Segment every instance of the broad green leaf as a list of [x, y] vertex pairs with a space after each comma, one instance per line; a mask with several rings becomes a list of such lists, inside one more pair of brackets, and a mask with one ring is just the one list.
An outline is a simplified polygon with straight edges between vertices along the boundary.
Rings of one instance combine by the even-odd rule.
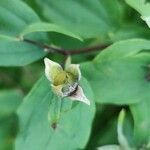
[[[55, 130], [51, 128], [51, 124], [48, 121], [48, 112], [51, 107], [51, 103], [53, 99], [58, 100], [51, 90], [49, 82], [45, 77], [42, 77], [36, 84], [29, 94], [24, 100], [24, 102], [18, 110], [18, 114], [20, 123], [20, 131], [16, 140], [15, 150], [26, 150], [28, 147], [28, 150], [42, 150], [46, 149], [63, 150], [67, 149], [72, 150], [80, 148], [84, 148], [87, 141], [89, 137], [93, 118], [94, 116], [94, 104], [92, 100], [93, 98], [91, 90], [88, 83], [85, 79], [81, 81], [81, 85], [86, 95], [91, 101], [91, 105], [89, 107], [83, 103], [79, 102], [71, 109], [67, 111], [61, 111], [60, 119]], [[62, 100], [62, 105], [67, 101], [71, 101], [68, 99]]]
[[5, 0], [1, 0], [0, 3], [0, 66], [21, 66], [32, 63], [33, 62], [45, 56], [47, 53], [42, 49], [29, 43], [19, 41], [23, 38], [20, 37], [27, 35], [25, 34], [33, 33], [27, 36], [28, 37], [36, 41], [39, 41], [44, 43], [50, 40], [48, 38], [45, 33], [41, 33], [42, 31], [44, 32], [48, 31], [61, 33], [77, 39], [82, 40], [81, 38], [71, 32], [68, 31], [68, 30], [53, 24], [45, 23], [40, 22], [40, 20], [33, 10], [21, 1], [17, 0], [11, 0], [13, 1]]
[[38, 48], [35, 46], [31, 46], [31, 44], [26, 43], [17, 41], [13, 42], [14, 41], [0, 41], [0, 66], [21, 66], [26, 65], [45, 56], [47, 54], [42, 49]]
[[141, 18], [146, 22], [149, 27], [150, 27], [150, 2], [145, 0], [126, 0], [127, 3], [141, 14]]
[[15, 112], [17, 108], [21, 102], [22, 98], [22, 94], [19, 92], [15, 90], [3, 90], [1, 91], [0, 92], [0, 149], [3, 150], [12, 150], [13, 146], [14, 139], [17, 131], [17, 115], [16, 117]]
[[0, 34], [15, 36], [17, 36], [22, 30], [23, 29], [29, 24], [35, 22], [40, 21], [38, 17], [31, 8], [26, 5], [26, 4], [19, 0], [10, 0], [12, 1], [6, 0], [1, 0], [0, 3]]
[[145, 145], [145, 146], [149, 144], [147, 143], [150, 143], [150, 116], [149, 118], [150, 111], [149, 106], [150, 108], [150, 100], [149, 98], [145, 98], [147, 99], [143, 99], [140, 103], [130, 105], [130, 109], [132, 113], [134, 121], [134, 137], [137, 145], [141, 147]]
[[[64, 0], [66, 1], [60, 0], [45, 0], [44, 2], [41, 0], [23, 0], [26, 2], [36, 11], [41, 18], [48, 20], [53, 23], [63, 26], [68, 29], [76, 33], [84, 38], [96, 38], [99, 43], [104, 42], [112, 42], [120, 40], [123, 40], [131, 38], [149, 38], [150, 34], [150, 30], [144, 26], [138, 21], [137, 23], [138, 16], [134, 15], [134, 11], [123, 1], [117, 0], [94, 0], [90, 1], [86, 0]], [[66, 41], [66, 38], [63, 39], [55, 33], [53, 33], [51, 37], [54, 42], [56, 37], [56, 43], [61, 43], [61, 46], [70, 47], [74, 49], [74, 45], [79, 46], [73, 39], [74, 44], [70, 44], [71, 41]], [[130, 18], [129, 16], [130, 13]]]
[[35, 46], [33, 46], [30, 44], [19, 41], [0, 41], [0, 66], [21, 66], [26, 65], [45, 56], [46, 54], [47, 53], [43, 51], [43, 49], [38, 48]]
[[[41, 58], [46, 54], [43, 50], [38, 48], [35, 46], [23, 42], [19, 42], [16, 38], [24, 28], [26, 28], [30, 23], [41, 21], [38, 17], [34, 12], [34, 11], [21, 1], [19, 0], [10, 0], [12, 1], [6, 0], [0, 0], [0, 66], [20, 66], [28, 64]], [[40, 40], [45, 38], [45, 36], [41, 34], [36, 36], [32, 36], [32, 39]]]
[[0, 39], [1, 41], [3, 40], [6, 41], [4, 40], [11, 41], [18, 41], [19, 39], [9, 36], [5, 35], [0, 35]]
[[54, 24], [41, 22], [37, 22], [39, 23], [30, 24], [32, 25], [27, 26], [27, 28], [26, 28], [21, 32], [20, 36], [26, 36], [24, 35], [29, 34], [35, 32], [43, 32], [41, 31], [46, 32], [55, 32], [63, 34], [77, 39], [82, 40], [80, 37], [59, 26]]
[[135, 103], [141, 101], [141, 98], [148, 97], [150, 98], [149, 89], [150, 91], [150, 84], [148, 80], [146, 78], [149, 74], [149, 70], [148, 66], [150, 62], [150, 42], [146, 40], [138, 39], [132, 39], [134, 40], [129, 40], [118, 42], [107, 48], [103, 51], [91, 62], [86, 62], [81, 64], [81, 68], [83, 75], [87, 78], [91, 85], [94, 93], [95, 95], [95, 100], [100, 103], [126, 104]]
[[39, 2], [36, 1], [37, 4], [42, 11], [42, 15], [48, 20], [54, 23], [59, 24], [72, 31], [73, 31], [82, 37], [87, 38], [97, 37], [100, 38], [107, 35], [108, 33], [116, 30], [120, 24], [123, 14], [123, 10], [121, 4], [116, 0], [94, 0], [90, 1], [84, 0], [64, 0], [45, 0], [43, 4], [42, 0], [37, 1]]

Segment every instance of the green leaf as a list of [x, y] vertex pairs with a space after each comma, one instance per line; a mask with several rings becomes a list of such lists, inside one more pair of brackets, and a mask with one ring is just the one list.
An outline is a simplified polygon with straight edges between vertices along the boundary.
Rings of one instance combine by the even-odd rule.
[[4, 40], [11, 41], [18, 41], [19, 39], [9, 36], [5, 35], [0, 35], [0, 39], [1, 41], [3, 40], [6, 41]]
[[0, 41], [0, 66], [21, 66], [29, 64], [45, 56], [47, 54], [42, 49], [38, 48], [27, 43], [16, 41]]
[[[71, 150], [80, 148], [84, 148], [87, 141], [89, 137], [95, 108], [92, 100], [93, 98], [91, 90], [86, 80], [82, 80], [80, 84], [83, 88], [84, 92], [91, 101], [91, 105], [89, 106], [85, 105], [84, 103], [78, 102], [76, 106], [69, 110], [65, 112], [61, 112], [60, 119], [55, 130], [51, 126], [48, 121], [48, 112], [51, 107], [51, 103], [53, 99], [58, 100], [51, 90], [49, 82], [44, 76], [37, 83], [26, 98], [25, 98], [24, 102], [19, 109], [18, 112], [20, 123], [20, 131], [16, 140], [15, 150], [21, 150], [19, 149], [26, 150], [27, 146], [29, 150], [37, 150], [46, 149], [63, 150], [67, 149]], [[65, 101], [70, 101], [68, 98], [61, 102], [65, 104]]]
[[12, 150], [13, 146], [14, 139], [17, 132], [17, 115], [16, 117], [15, 112], [17, 108], [20, 104], [22, 99], [22, 95], [19, 91], [15, 90], [3, 90], [1, 91], [0, 92], [0, 149], [3, 150]]
[[126, 104], [135, 103], [141, 101], [144, 97], [148, 97], [150, 98], [149, 92], [150, 88], [150, 84], [145, 77], [149, 75], [149, 70], [147, 66], [149, 65], [150, 55], [150, 42], [146, 40], [138, 39], [132, 39], [134, 40], [129, 40], [118, 42], [107, 48], [103, 51], [91, 62], [86, 62], [81, 64], [81, 68], [83, 75], [87, 78], [90, 83], [92, 88], [95, 95], [95, 100], [100, 103]]
[[4, 34], [13, 36], [17, 36], [22, 30], [23, 29], [29, 24], [35, 22], [40, 21], [38, 17], [31, 8], [26, 5], [26, 4], [19, 0], [10, 0], [12, 1], [6, 0], [1, 0], [0, 3], [0, 34]]
[[[34, 11], [21, 1], [17, 0], [10, 0], [12, 1], [6, 0], [0, 0], [0, 66], [20, 66], [28, 64], [37, 60], [43, 57], [46, 53], [42, 50], [33, 45], [18, 41], [20, 40], [16, 38], [24, 28], [26, 28], [30, 23], [41, 21], [38, 17], [34, 12]], [[33, 35], [32, 38], [38, 40], [45, 39], [45, 36], [41, 34], [37, 35], [38, 36]]]
[[134, 136], [137, 146], [141, 146], [141, 147], [145, 145], [145, 146], [149, 144], [147, 143], [150, 143], [150, 118], [149, 116], [150, 112], [149, 105], [150, 107], [150, 102], [149, 98], [145, 99], [141, 99], [143, 100], [141, 102], [136, 104], [130, 105], [130, 109], [132, 113], [134, 121]]
[[[13, 1], [5, 0], [1, 0], [0, 3], [0, 56], [0, 66], [21, 66], [29, 64], [43, 57], [47, 54], [44, 50], [33, 45], [32, 44], [21, 41], [23, 36], [27, 34], [32, 33], [33, 34], [28, 35], [29, 38], [39, 42], [45, 41], [43, 42], [49, 41], [48, 36], [47, 38], [46, 33], [41, 33], [42, 31], [44, 32], [48, 31], [61, 33], [77, 39], [82, 40], [80, 37], [65, 29], [54, 24], [46, 23], [41, 22], [37, 15], [36, 15], [34, 11], [21, 1], [17, 0], [11, 0]], [[36, 32], [40, 32], [40, 33], [36, 33]]]
[[121, 4], [116, 0], [110, 1], [112, 0], [94, 0], [90, 1], [82, 0], [64, 0], [66, 1], [58, 0], [59, 1], [53, 0], [45, 0], [43, 4], [43, 0], [38, 0], [40, 1], [36, 2], [43, 12], [42, 15], [48, 20], [52, 22], [63, 26], [71, 31], [73, 31], [82, 37], [86, 38], [90, 38], [95, 37], [101, 38], [106, 35], [110, 32], [115, 31], [119, 25], [123, 15], [123, 10]]
[[78, 36], [59, 26], [54, 24], [41, 22], [37, 22], [39, 23], [34, 23], [28, 26], [21, 32], [20, 36], [25, 36], [27, 34], [35, 32], [43, 32], [41, 31], [46, 32], [56, 32], [72, 37], [82, 41], [81, 37]]
[[146, 0], [125, 0], [128, 4], [136, 10], [141, 14], [141, 18], [146, 22], [149, 27], [150, 27], [150, 2], [146, 2]]

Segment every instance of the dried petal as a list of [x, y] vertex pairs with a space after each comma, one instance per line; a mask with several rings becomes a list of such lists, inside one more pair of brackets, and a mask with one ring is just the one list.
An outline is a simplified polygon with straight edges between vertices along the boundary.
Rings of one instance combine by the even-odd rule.
[[90, 102], [84, 94], [83, 90], [79, 85], [75, 93], [68, 97], [71, 99], [76, 101], [80, 101], [85, 103], [89, 105], [90, 105]]
[[54, 62], [47, 58], [44, 59], [45, 67], [45, 74], [47, 78], [47, 79], [53, 83], [54, 83], [55, 78], [59, 75], [57, 74], [59, 74], [64, 71], [63, 70], [62, 68], [58, 63]]
[[69, 96], [72, 95], [75, 91], [76, 93], [77, 86], [78, 88], [78, 83], [73, 83], [71, 84], [67, 84], [63, 86], [62, 91], [64, 98], [65, 96]]
[[79, 64], [71, 64], [64, 70], [67, 72], [73, 75], [74, 76], [74, 80], [75, 80], [79, 81], [81, 78], [81, 72], [79, 66], [80, 68]]
[[63, 85], [53, 86], [55, 85], [51, 84], [52, 89], [54, 93], [62, 97], [63, 97], [63, 95], [62, 91]]
[[65, 70], [63, 70], [63, 69], [59, 64], [52, 61], [47, 58], [44, 59], [45, 67], [45, 74], [49, 81], [51, 81], [51, 85], [53, 92], [62, 97], [69, 97], [70, 99], [83, 102], [89, 105], [90, 105], [90, 102], [84, 94], [83, 90], [82, 89], [79, 85], [79, 81], [81, 77], [81, 73], [78, 64], [70, 64], [71, 62], [70, 58], [65, 66]]

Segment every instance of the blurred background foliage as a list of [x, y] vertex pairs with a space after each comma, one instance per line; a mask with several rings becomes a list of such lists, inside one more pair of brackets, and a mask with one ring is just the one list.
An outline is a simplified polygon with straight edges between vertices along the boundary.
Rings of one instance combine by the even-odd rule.
[[[84, 43], [76, 39], [68, 37], [64, 35], [52, 32], [45, 35], [48, 37], [47, 43], [51, 44], [68, 49], [73, 49], [91, 46], [101, 43], [102, 44], [112, 44], [118, 41], [135, 38], [139, 38], [150, 39], [150, 31], [145, 23], [140, 19], [140, 15], [123, 0], [61, 0], [24, 0], [24, 2], [32, 8], [37, 14], [40, 18], [40, 20], [46, 21], [58, 24], [81, 36], [84, 39]], [[0, 150], [10, 150], [13, 148], [14, 140], [16, 136], [18, 129], [18, 119], [15, 112], [19, 105], [22, 101], [24, 96], [30, 91], [32, 87], [36, 82], [44, 73], [44, 67], [43, 60], [39, 60], [31, 64], [21, 67], [0, 67]], [[97, 147], [102, 145], [113, 144], [118, 144], [117, 137], [117, 120], [118, 114], [122, 107], [126, 108], [127, 110], [126, 124], [124, 125], [125, 133], [129, 140], [132, 141], [133, 126], [133, 118], [130, 112], [138, 113], [133, 104], [130, 109], [128, 105], [100, 104], [96, 103], [96, 114], [94, 118], [91, 134], [89, 140], [85, 149], [91, 150]], [[94, 52], [92, 53], [77, 55], [73, 56], [73, 63], [79, 63], [84, 62], [92, 60], [99, 52]], [[49, 58], [60, 63], [63, 63], [65, 58], [63, 56], [56, 54], [48, 54]], [[145, 109], [144, 103], [142, 107], [138, 110], [139, 114], [144, 112], [140, 109]], [[142, 116], [135, 120], [139, 123], [138, 119], [142, 120]], [[138, 136], [141, 136], [143, 134], [138, 132]], [[148, 110], [144, 113], [147, 115]], [[14, 20], [8, 20], [11, 22]], [[129, 143], [132, 145], [135, 143]]]

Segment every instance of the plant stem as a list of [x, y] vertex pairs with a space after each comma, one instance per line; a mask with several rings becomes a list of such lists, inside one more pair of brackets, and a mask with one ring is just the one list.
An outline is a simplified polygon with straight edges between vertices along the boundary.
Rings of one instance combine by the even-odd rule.
[[102, 50], [107, 47], [109, 46], [105, 44], [103, 45], [100, 44], [95, 46], [82, 48], [76, 49], [70, 49], [72, 50], [68, 49], [58, 48], [50, 46], [46, 44], [41, 43], [37, 41], [35, 41], [28, 39], [23, 39], [24, 42], [32, 44], [39, 47], [43, 49], [45, 49], [45, 51], [50, 52], [54, 52], [64, 55], [74, 55], [78, 54], [91, 52], [95, 51]]

